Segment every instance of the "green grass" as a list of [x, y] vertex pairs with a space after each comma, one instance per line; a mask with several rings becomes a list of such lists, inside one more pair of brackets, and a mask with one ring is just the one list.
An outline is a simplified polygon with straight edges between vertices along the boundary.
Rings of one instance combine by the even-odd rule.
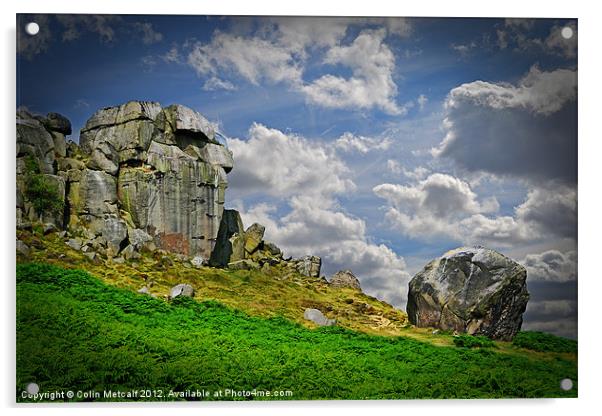
[[[374, 336], [337, 327], [310, 329], [282, 318], [252, 317], [214, 301], [202, 302], [186, 299], [167, 302], [108, 285], [83, 271], [31, 263], [17, 265], [17, 400], [22, 401], [21, 393], [28, 383], [36, 382], [42, 391], [101, 391], [105, 390], [122, 391], [151, 388], [166, 395], [170, 391], [198, 390], [217, 391], [222, 389], [243, 390], [291, 391], [293, 395], [285, 399], [384, 399], [441, 398], [551, 397], [576, 397], [577, 371], [575, 358], [549, 353], [500, 353], [495, 350], [442, 347], [400, 336]], [[576, 387], [567, 393], [559, 389], [559, 381], [567, 377], [574, 381]], [[210, 397], [214, 399], [231, 399], [226, 397]]]
[[494, 342], [490, 339], [486, 337], [481, 335], [477, 336], [463, 334], [461, 335], [455, 336], [453, 341], [455, 345], [459, 347], [472, 348], [486, 348], [495, 347]]
[[577, 353], [577, 341], [559, 337], [547, 333], [532, 331], [522, 331], [517, 334], [513, 341], [513, 345], [520, 347], [542, 352]]

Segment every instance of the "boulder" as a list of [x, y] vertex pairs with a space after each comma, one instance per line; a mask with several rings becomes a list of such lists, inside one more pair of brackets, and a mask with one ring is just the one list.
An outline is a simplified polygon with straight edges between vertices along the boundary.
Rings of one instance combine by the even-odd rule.
[[22, 241], [17, 239], [16, 242], [16, 252], [27, 257], [28, 256], [30, 255], [31, 251], [31, 249]]
[[142, 248], [146, 244], [154, 240], [148, 233], [147, 234], [144, 230], [135, 228], [128, 229], [128, 238], [129, 242], [134, 248], [138, 249]]
[[32, 158], [41, 173], [50, 174], [54, 173], [55, 154], [54, 149], [54, 141], [51, 135], [40, 121], [25, 109], [21, 108], [17, 111], [16, 120], [16, 128], [17, 144], [16, 148], [17, 154], [17, 175], [26, 173], [25, 168], [27, 164], [25, 160], [28, 158]]
[[262, 224], [255, 223], [248, 227], [244, 234], [245, 238], [245, 251], [250, 254], [254, 253], [260, 246], [263, 240], [265, 228]]
[[299, 273], [305, 276], [312, 277], [320, 277], [321, 262], [321, 258], [317, 256], [306, 256], [299, 259], [293, 259], [292, 261], [296, 268]]
[[495, 251], [481, 247], [462, 247], [445, 253], [441, 258], [430, 261], [409, 283], [407, 310], [409, 321], [419, 327], [432, 327], [478, 335], [484, 335], [493, 339], [511, 340], [520, 329], [522, 324], [522, 317], [529, 299], [526, 283], [527, 272], [523, 266]]
[[72, 134], [72, 129], [71, 122], [66, 117], [62, 115], [57, 113], [52, 112], [47, 114], [44, 124], [47, 130], [56, 132], [61, 133], [64, 135], [68, 135]]
[[277, 256], [281, 257], [282, 255], [282, 250], [272, 242], [265, 242], [264, 240], [264, 250], [273, 256]]
[[137, 293], [142, 294], [150, 295], [150, 288], [149, 290], [148, 286], [144, 286], [138, 290]]
[[244, 241], [241, 236], [244, 232], [243, 224], [239, 212], [235, 210], [229, 210], [225, 209], [222, 216], [214, 248], [209, 259], [209, 264], [215, 267], [225, 267], [228, 263], [243, 259], [244, 257]]
[[339, 271], [332, 276], [329, 282], [330, 286], [339, 288], [344, 287], [356, 289], [361, 291], [360, 283], [356, 276], [349, 270], [345, 270], [343, 271]]
[[170, 299], [173, 299], [179, 296], [181, 296], [193, 298], [195, 293], [195, 292], [192, 286], [188, 284], [179, 284], [171, 288], [169, 296]]
[[72, 238], [67, 241], [66, 244], [67, 245], [73, 249], [78, 251], [81, 250], [82, 246], [82, 244], [80, 240]]
[[194, 267], [199, 268], [203, 266], [205, 261], [206, 260], [202, 257], [200, 256], [196, 256], [192, 258], [191, 263]]
[[336, 320], [332, 319], [326, 318], [320, 310], [312, 308], [306, 308], [304, 312], [304, 319], [308, 320], [313, 322], [319, 326], [332, 326], [336, 324]]

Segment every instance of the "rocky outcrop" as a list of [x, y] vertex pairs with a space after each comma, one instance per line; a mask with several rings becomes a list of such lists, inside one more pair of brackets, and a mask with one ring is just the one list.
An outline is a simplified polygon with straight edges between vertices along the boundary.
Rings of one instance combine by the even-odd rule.
[[312, 256], [308, 255], [298, 259], [292, 259], [289, 261], [295, 268], [300, 274], [310, 277], [320, 277], [321, 263], [321, 258], [317, 256]]
[[[264, 240], [265, 226], [255, 223], [245, 230], [239, 212], [224, 209], [227, 174], [233, 167], [232, 153], [216, 140], [216, 133], [212, 124], [198, 112], [180, 105], [164, 107], [155, 102], [132, 101], [122, 105], [100, 109], [89, 118], [80, 132], [79, 145], [64, 138], [73, 131], [68, 118], [56, 113], [38, 117], [23, 109], [17, 111], [17, 225], [22, 228], [37, 222], [53, 225], [56, 230], [70, 231], [65, 240], [66, 245], [96, 261], [99, 256], [115, 262], [138, 259], [141, 252], [160, 249], [183, 256], [194, 267], [212, 266], [246, 270], [260, 269], [266, 272], [276, 266], [310, 277], [320, 277], [321, 259], [315, 255], [296, 259], [285, 259], [281, 250], [274, 244]], [[31, 200], [35, 193], [28, 191], [27, 183], [32, 174], [36, 174], [38, 188], [50, 187], [61, 209], [37, 211], [33, 208], [45, 205]]]
[[481, 247], [462, 247], [445, 253], [441, 258], [432, 261], [410, 281], [407, 308], [408, 319], [411, 323], [420, 327], [433, 327], [478, 335], [484, 335], [494, 339], [509, 340], [520, 330], [522, 323], [522, 315], [529, 299], [526, 283], [527, 272], [524, 267], [498, 252]]
[[339, 271], [332, 276], [329, 282], [330, 286], [334, 287], [339, 288], [343, 287], [356, 289], [361, 291], [360, 283], [357, 277], [349, 270], [345, 270], [343, 271]]
[[53, 217], [40, 218], [75, 232], [89, 231], [105, 238], [114, 255], [132, 243], [135, 250], [149, 243], [146, 237], [140, 242], [141, 233], [145, 233], [156, 247], [193, 257], [198, 256], [208, 259], [213, 251], [222, 217], [227, 181], [226, 175], [233, 167], [232, 154], [216, 140], [213, 126], [200, 113], [178, 104], [162, 108], [159, 103], [133, 101], [122, 105], [100, 109], [87, 122], [81, 131], [79, 145], [65, 142], [65, 135], [71, 134], [71, 124], [65, 117], [52, 112], [46, 117], [35, 116], [25, 110], [17, 112], [17, 220], [36, 220], [30, 204], [24, 194], [28, 160], [34, 160], [41, 174], [47, 175], [46, 181], [54, 183], [66, 208]]

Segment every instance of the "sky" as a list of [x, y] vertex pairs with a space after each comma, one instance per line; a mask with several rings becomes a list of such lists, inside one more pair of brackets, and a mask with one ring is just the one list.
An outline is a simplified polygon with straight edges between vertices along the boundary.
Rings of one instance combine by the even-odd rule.
[[[360, 280], [363, 290], [404, 310], [409, 279], [428, 263], [450, 249], [465, 245], [481, 245], [500, 251], [527, 267], [530, 297], [523, 328], [577, 337], [577, 24], [575, 19], [364, 18], [70, 15], [20, 15], [17, 19], [17, 104], [38, 113], [59, 112], [72, 120], [74, 133], [70, 138], [77, 142], [80, 128], [97, 109], [134, 100], [158, 101], [165, 106], [178, 102], [202, 113], [225, 135], [236, 164], [229, 176], [226, 207], [240, 210], [245, 226], [257, 221], [266, 226], [266, 239], [277, 243], [289, 256], [317, 255], [323, 258], [323, 274], [329, 276], [340, 269], [351, 269]], [[38, 22], [41, 31], [34, 37], [23, 32], [25, 23]]]

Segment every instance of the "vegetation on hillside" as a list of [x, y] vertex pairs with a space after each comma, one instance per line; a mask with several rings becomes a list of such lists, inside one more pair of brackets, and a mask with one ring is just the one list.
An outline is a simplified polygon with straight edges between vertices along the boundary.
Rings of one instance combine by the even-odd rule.
[[546, 333], [534, 331], [522, 331], [517, 334], [513, 340], [513, 345], [524, 348], [536, 351], [547, 352], [570, 353], [577, 354], [577, 341], [556, 336]]
[[45, 213], [52, 215], [61, 214], [65, 205], [62, 197], [59, 192], [57, 185], [40, 172], [39, 166], [34, 157], [30, 156], [25, 159], [25, 197], [32, 205], [37, 215], [41, 216]]
[[[566, 392], [559, 389], [559, 380], [569, 377], [577, 384], [576, 356], [568, 354], [546, 353], [443, 347], [402, 336], [375, 336], [338, 327], [309, 329], [282, 317], [255, 317], [213, 301], [200, 302], [189, 299], [179, 299], [169, 302], [108, 285], [84, 271], [57, 267], [47, 264], [26, 263], [17, 265], [17, 399], [24, 400], [20, 394], [27, 384], [35, 381], [42, 391], [126, 391], [149, 389], [162, 394], [140, 399], [171, 400], [192, 398], [169, 396], [170, 391], [269, 391], [276, 395], [268, 399], [392, 399], [417, 398], [565, 397], [576, 397], [576, 389]], [[210, 396], [203, 399], [220, 400], [267, 398], [260, 396]], [[92, 396], [93, 400], [110, 400]]]

